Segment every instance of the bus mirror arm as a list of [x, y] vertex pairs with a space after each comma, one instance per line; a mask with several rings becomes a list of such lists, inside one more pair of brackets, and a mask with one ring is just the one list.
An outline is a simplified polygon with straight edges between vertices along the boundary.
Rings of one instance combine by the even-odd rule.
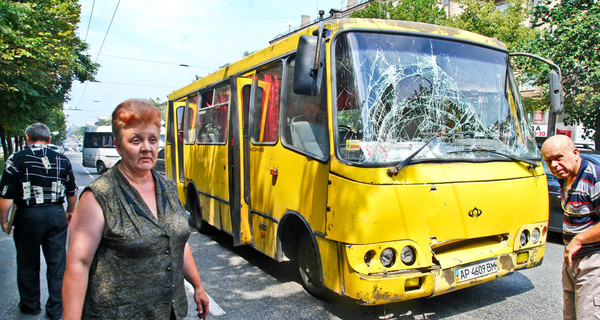
[[294, 93], [301, 95], [317, 96], [320, 92], [322, 83], [324, 64], [324, 43], [323, 38], [326, 29], [323, 28], [323, 23], [321, 23], [316, 35], [304, 35], [300, 36], [295, 59], [294, 78]]
[[510, 53], [509, 56], [523, 56], [535, 59], [543, 62], [550, 66], [552, 69], [549, 74], [549, 86], [550, 90], [549, 90], [551, 109], [554, 114], [558, 114], [562, 113], [564, 106], [564, 96], [561, 85], [562, 81], [562, 75], [561, 68], [556, 64], [550, 60], [530, 53], [514, 52], [516, 53]]

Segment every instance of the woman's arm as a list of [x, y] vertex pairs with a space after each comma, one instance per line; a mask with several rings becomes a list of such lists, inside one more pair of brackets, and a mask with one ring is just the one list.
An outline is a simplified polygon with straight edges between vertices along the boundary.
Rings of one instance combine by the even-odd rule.
[[195, 263], [191, 250], [187, 242], [184, 249], [184, 256], [183, 273], [184, 277], [194, 288], [194, 299], [197, 305], [198, 317], [205, 320], [209, 312], [209, 300], [207, 295], [202, 285], [201, 279], [197, 269]]
[[101, 239], [105, 221], [102, 210], [96, 199], [91, 191], [85, 191], [82, 195], [73, 213], [70, 226], [69, 245], [66, 269], [64, 276], [62, 292], [63, 300], [64, 319], [81, 319], [82, 310], [88, 284], [89, 270], [95, 254]]

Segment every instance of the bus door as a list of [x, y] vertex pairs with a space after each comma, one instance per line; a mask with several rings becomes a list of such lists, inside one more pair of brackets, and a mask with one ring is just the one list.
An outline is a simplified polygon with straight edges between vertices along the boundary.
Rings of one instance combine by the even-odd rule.
[[175, 181], [177, 185], [178, 193], [181, 199], [185, 199], [185, 194], [183, 190], [184, 185], [183, 156], [183, 134], [184, 130], [183, 125], [183, 118], [185, 105], [185, 101], [170, 101], [168, 109], [168, 119], [171, 121], [166, 125], [167, 131], [165, 154], [165, 160], [170, 158], [170, 161], [165, 161], [165, 171], [168, 177]]
[[234, 241], [234, 245], [248, 244], [252, 242], [252, 233], [250, 227], [249, 198], [246, 196], [249, 190], [245, 178], [245, 173], [248, 168], [248, 164], [244, 155], [248, 154], [248, 113], [248, 107], [250, 103], [251, 90], [253, 77], [252, 74], [245, 77], [240, 77], [236, 79], [235, 89], [236, 94], [232, 95], [237, 101], [231, 103], [230, 112], [230, 138], [229, 167], [230, 205], [232, 230]]
[[275, 205], [275, 190], [279, 173], [279, 159], [278, 150], [282, 150], [278, 144], [279, 130], [279, 105], [281, 78], [283, 68], [281, 63], [276, 63], [271, 67], [260, 70], [255, 74], [250, 95], [248, 108], [244, 113], [248, 118], [248, 129], [244, 142], [247, 153], [244, 159], [246, 167], [244, 176], [245, 184], [245, 199], [249, 206], [250, 214], [250, 226], [252, 230], [254, 247], [265, 254], [274, 257], [276, 249], [276, 231], [281, 212], [276, 212]]

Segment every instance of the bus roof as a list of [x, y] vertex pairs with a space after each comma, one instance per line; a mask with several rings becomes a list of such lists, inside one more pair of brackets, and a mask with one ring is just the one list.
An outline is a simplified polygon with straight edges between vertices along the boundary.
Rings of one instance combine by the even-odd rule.
[[108, 125], [104, 126], [87, 126], [85, 130], [85, 132], [112, 132], [112, 126]]
[[[393, 20], [353, 18], [324, 20], [324, 27], [334, 33], [344, 30], [352, 29], [382, 31], [401, 32], [423, 35], [454, 38], [496, 48], [502, 50], [506, 50], [506, 46], [498, 40], [464, 30], [448, 27], [417, 22]], [[313, 30], [318, 29], [318, 24], [314, 24], [282, 39], [261, 50], [254, 53], [215, 72], [195, 81], [184, 87], [174, 91], [168, 96], [169, 101], [183, 98], [190, 93], [234, 75], [240, 74], [273, 59], [295, 51], [298, 44], [298, 40], [301, 35], [312, 34]]]

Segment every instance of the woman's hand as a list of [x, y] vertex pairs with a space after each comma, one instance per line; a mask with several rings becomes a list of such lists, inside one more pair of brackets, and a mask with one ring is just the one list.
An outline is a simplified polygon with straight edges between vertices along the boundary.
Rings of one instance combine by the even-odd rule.
[[206, 319], [208, 315], [209, 311], [209, 300], [208, 296], [202, 287], [199, 288], [194, 289], [194, 299], [197, 305], [197, 309], [195, 309], [199, 312], [197, 314], [198, 318], [202, 319]]

